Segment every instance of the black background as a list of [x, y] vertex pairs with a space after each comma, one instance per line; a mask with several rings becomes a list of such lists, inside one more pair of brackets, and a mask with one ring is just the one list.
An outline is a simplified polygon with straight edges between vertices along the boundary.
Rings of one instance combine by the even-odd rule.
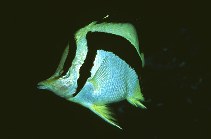
[[[46, 1], [41, 2], [31, 1], [25, 2], [17, 1], [16, 3], [8, 2], [3, 9], [5, 14], [2, 20], [3, 24], [3, 32], [5, 44], [1, 46], [2, 58], [1, 66], [3, 70], [1, 84], [3, 96], [1, 98], [2, 105], [1, 120], [1, 134], [6, 138], [135, 138], [152, 139], [175, 138], [209, 138], [210, 127], [211, 107], [209, 91], [210, 79], [210, 61], [209, 57], [210, 53], [210, 34], [209, 25], [210, 14], [208, 10], [209, 7], [207, 3], [182, 2], [134, 2], [130, 1], [124, 2], [101, 1], [89, 2], [61, 2]], [[38, 90], [36, 87], [37, 82], [47, 78], [54, 73], [62, 53], [68, 41], [74, 47], [73, 33], [82, 27], [93, 21], [100, 20], [108, 14], [110, 15], [107, 20], [118, 22], [131, 22], [136, 28], [139, 36], [141, 48], [143, 49], [146, 61], [146, 67], [142, 69], [140, 77], [144, 95], [146, 99], [145, 105], [149, 109], [143, 110], [133, 107], [129, 104], [124, 102], [114, 106], [120, 125], [124, 128], [122, 131], [108, 124], [99, 118], [87, 109], [76, 104], [67, 101], [57, 96], [50, 92]], [[97, 46], [104, 43], [97, 40], [92, 43]], [[125, 53], [129, 59], [134, 57]]]

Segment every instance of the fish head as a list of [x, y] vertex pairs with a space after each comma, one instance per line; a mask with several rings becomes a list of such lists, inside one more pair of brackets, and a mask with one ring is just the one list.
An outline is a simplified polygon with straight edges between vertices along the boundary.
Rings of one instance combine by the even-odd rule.
[[51, 91], [57, 95], [61, 97], [68, 98], [73, 97], [73, 95], [76, 91], [77, 85], [73, 80], [72, 81], [70, 76], [66, 75], [64, 76], [58, 77], [54, 77], [54, 76], [47, 79], [38, 83], [38, 89], [43, 89]]
[[69, 45], [68, 44], [64, 51], [60, 62], [58, 67], [55, 73], [49, 78], [45, 80], [38, 83], [38, 89], [43, 89], [48, 90], [53, 92], [57, 95], [61, 97], [68, 98], [72, 97], [73, 95], [76, 91], [77, 85], [77, 81], [76, 81], [74, 72], [68, 70], [66, 74], [64, 75], [63, 76], [64, 69], [63, 71], [64, 64], [66, 60], [68, 53], [69, 49]]

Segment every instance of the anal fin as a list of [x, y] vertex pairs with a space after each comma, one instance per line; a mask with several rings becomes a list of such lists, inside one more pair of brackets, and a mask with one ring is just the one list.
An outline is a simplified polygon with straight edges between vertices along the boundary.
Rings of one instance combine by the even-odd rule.
[[90, 107], [90, 111], [91, 110], [96, 114], [106, 121], [107, 122], [113, 125], [114, 126], [118, 127], [119, 129], [123, 129], [116, 123], [116, 119], [112, 116], [113, 114], [109, 108], [105, 105], [93, 105]]

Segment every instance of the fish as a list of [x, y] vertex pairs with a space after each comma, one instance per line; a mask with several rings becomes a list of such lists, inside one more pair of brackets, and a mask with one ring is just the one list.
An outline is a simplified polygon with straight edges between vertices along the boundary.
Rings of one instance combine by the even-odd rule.
[[147, 108], [141, 103], [145, 101], [141, 90], [138, 76], [135, 70], [122, 59], [118, 56], [112, 52], [98, 49], [90, 72], [91, 74], [80, 91], [77, 93], [78, 84], [77, 82], [80, 76], [80, 69], [84, 62], [86, 58], [88, 51], [88, 46], [86, 37], [88, 32], [98, 32], [116, 35], [122, 37], [130, 42], [135, 48], [142, 62], [142, 67], [144, 67], [144, 54], [140, 52], [139, 47], [139, 43], [137, 33], [135, 28], [132, 24], [128, 23], [113, 23], [115, 22], [107, 23], [109, 22], [98, 23], [95, 21], [80, 29], [75, 33], [76, 49], [76, 53], [71, 65], [67, 72], [63, 74], [64, 70], [64, 65], [68, 55], [69, 49], [69, 45], [67, 45], [62, 55], [61, 59], [57, 68], [54, 74], [49, 78], [45, 80], [38, 83], [38, 89], [45, 89], [51, 91], [57, 95], [67, 100], [81, 105], [89, 109], [104, 120], [110, 124], [122, 130], [117, 121], [114, 117], [112, 112], [108, 105], [112, 103], [119, 102], [123, 100], [127, 100], [131, 105], [141, 108]]

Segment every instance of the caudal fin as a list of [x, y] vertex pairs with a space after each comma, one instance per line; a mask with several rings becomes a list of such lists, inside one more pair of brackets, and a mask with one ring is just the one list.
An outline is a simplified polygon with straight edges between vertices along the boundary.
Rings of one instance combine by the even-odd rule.
[[115, 118], [112, 116], [113, 114], [106, 105], [93, 105], [90, 107], [90, 111], [91, 110], [96, 114], [106, 121], [107, 122], [113, 125], [114, 126], [119, 127], [117, 128], [122, 129], [117, 123]]

